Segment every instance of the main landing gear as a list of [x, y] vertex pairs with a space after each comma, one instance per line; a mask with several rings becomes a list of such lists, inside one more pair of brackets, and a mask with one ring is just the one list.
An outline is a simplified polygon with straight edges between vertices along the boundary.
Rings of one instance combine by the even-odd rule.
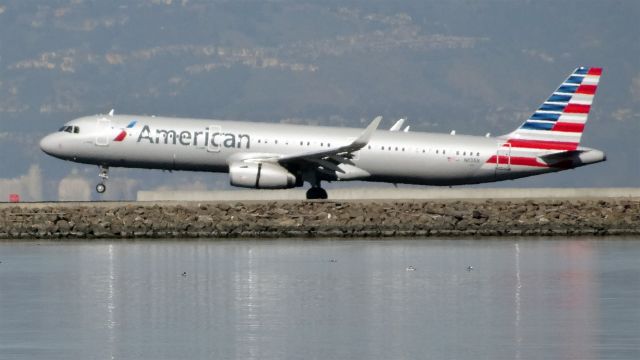
[[321, 181], [319, 175], [314, 171], [310, 171], [302, 173], [302, 178], [310, 184], [311, 188], [307, 190], [306, 194], [306, 198], [311, 200], [312, 199], [327, 199], [328, 197], [327, 193], [321, 186]]
[[110, 169], [106, 166], [100, 166], [100, 171], [98, 176], [102, 179], [101, 182], [96, 185], [96, 190], [99, 194], [103, 194], [106, 190], [106, 186], [104, 183], [109, 177], [108, 173]]
[[327, 199], [328, 197], [326, 190], [318, 186], [319, 187], [311, 187], [306, 193], [306, 198], [309, 199]]

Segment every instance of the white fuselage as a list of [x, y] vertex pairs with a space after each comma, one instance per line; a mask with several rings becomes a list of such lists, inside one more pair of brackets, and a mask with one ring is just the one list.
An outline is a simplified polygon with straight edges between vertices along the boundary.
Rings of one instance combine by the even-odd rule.
[[[78, 131], [61, 131], [49, 135], [41, 141], [41, 148], [50, 155], [67, 160], [106, 167], [123, 167], [195, 171], [228, 172], [230, 164], [240, 161], [276, 160], [282, 157], [328, 150], [349, 144], [360, 135], [363, 129], [231, 121], [120, 115], [95, 115], [70, 121], [66, 125]], [[320, 180], [356, 180], [433, 185], [455, 185], [497, 181], [562, 170], [604, 160], [602, 152], [585, 148], [584, 155], [574, 156], [570, 166], [553, 167], [543, 163], [535, 166], [512, 163], [510, 149], [503, 146], [505, 140], [500, 138], [381, 130], [375, 130], [365, 146], [352, 154], [349, 164], [340, 164], [337, 171], [323, 171], [330, 169], [319, 160], [314, 164], [320, 166]], [[293, 173], [308, 171], [309, 165], [295, 163], [286, 165]], [[488, 162], [498, 154], [499, 162]]]

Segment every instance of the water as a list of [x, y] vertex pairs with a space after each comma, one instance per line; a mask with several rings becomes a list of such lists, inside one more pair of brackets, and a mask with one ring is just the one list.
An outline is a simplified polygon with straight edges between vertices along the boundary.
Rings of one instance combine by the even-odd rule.
[[279, 241], [59, 243], [0, 243], [0, 359], [477, 359], [640, 359], [640, 239], [497, 240]]

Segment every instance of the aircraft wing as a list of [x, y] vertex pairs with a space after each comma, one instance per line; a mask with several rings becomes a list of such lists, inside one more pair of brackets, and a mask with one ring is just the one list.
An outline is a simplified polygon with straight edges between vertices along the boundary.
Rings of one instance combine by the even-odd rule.
[[367, 145], [373, 133], [377, 129], [382, 119], [381, 115], [374, 119], [360, 135], [360, 136], [351, 143], [347, 145], [325, 150], [289, 155], [284, 155], [278, 158], [277, 161], [282, 164], [303, 161], [309, 161], [317, 163], [318, 160], [322, 160], [328, 158], [333, 158], [346, 155], [348, 156], [352, 153], [361, 149]]
[[243, 153], [228, 159], [229, 163], [239, 162], [266, 163], [264, 162], [276, 163], [286, 168], [296, 167], [309, 169], [333, 177], [340, 179], [354, 179], [368, 177], [369, 173], [357, 167], [353, 162], [353, 153], [365, 147], [369, 142], [374, 132], [380, 124], [382, 117], [378, 115], [356, 139], [349, 144], [334, 148], [288, 155], [255, 153]]

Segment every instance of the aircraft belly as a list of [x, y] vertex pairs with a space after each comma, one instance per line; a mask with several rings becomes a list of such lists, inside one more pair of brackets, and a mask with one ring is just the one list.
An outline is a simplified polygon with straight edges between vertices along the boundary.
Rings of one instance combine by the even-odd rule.
[[371, 174], [370, 181], [384, 181], [401, 183], [434, 185], [447, 184], [461, 184], [493, 181], [495, 177], [495, 172], [482, 169], [482, 163], [478, 161], [469, 162], [452, 160], [445, 157], [433, 157], [420, 154], [411, 155], [405, 154], [393, 154], [378, 156], [374, 154], [363, 158], [356, 164], [360, 167]]
[[93, 157], [97, 160], [97, 163], [113, 166], [142, 167], [140, 168], [157, 168], [169, 170], [183, 170], [224, 172], [228, 169], [225, 159], [226, 154], [223, 152], [210, 152], [205, 148], [179, 146], [171, 144], [149, 144], [131, 143], [129, 144], [113, 144], [107, 148], [97, 148]]

